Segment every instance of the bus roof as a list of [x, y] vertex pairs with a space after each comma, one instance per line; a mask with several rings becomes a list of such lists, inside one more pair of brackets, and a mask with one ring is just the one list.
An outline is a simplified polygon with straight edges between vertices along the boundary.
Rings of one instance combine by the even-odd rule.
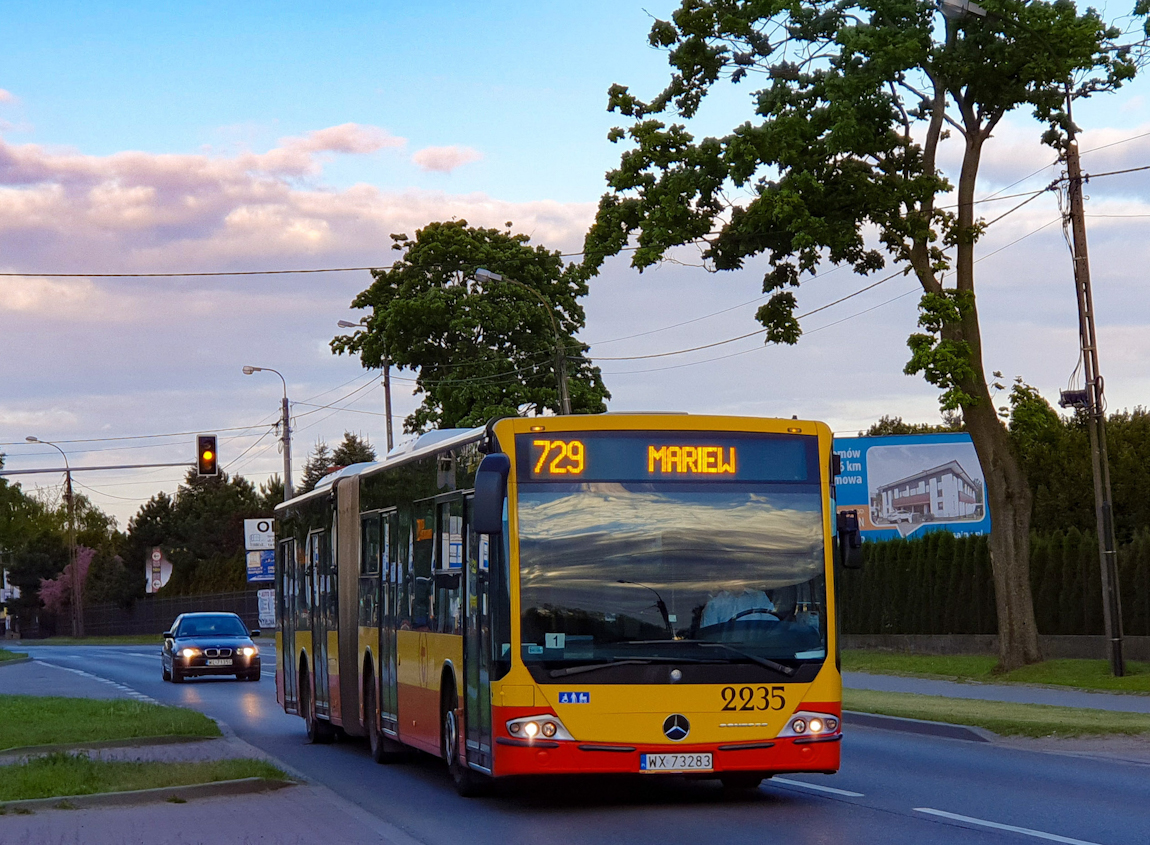
[[457, 428], [431, 431], [401, 443], [394, 448], [380, 461], [359, 463], [343, 467], [324, 476], [311, 491], [276, 506], [275, 511], [319, 497], [327, 493], [339, 479], [362, 475], [373, 474], [388, 467], [395, 466], [479, 439], [485, 432], [485, 426], [472, 429]]

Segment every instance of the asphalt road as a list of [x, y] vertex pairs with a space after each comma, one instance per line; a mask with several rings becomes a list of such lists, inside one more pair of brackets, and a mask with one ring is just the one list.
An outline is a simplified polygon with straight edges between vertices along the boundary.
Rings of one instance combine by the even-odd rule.
[[842, 769], [838, 775], [774, 777], [753, 793], [732, 795], [708, 781], [583, 780], [539, 781], [507, 788], [479, 800], [458, 798], [440, 762], [424, 756], [392, 767], [373, 764], [363, 743], [349, 740], [328, 746], [307, 746], [301, 719], [284, 714], [275, 701], [271, 655], [265, 643], [265, 675], [259, 684], [200, 678], [178, 686], [161, 681], [158, 647], [21, 647], [37, 660], [60, 668], [41, 667], [45, 689], [19, 691], [37, 694], [67, 694], [67, 685], [95, 675], [109, 691], [195, 708], [227, 723], [242, 738], [423, 843], [592, 845], [596, 843], [874, 843], [941, 844], [1044, 842], [1146, 845], [1150, 840], [1150, 765], [1022, 750], [997, 744], [961, 741], [846, 725]]

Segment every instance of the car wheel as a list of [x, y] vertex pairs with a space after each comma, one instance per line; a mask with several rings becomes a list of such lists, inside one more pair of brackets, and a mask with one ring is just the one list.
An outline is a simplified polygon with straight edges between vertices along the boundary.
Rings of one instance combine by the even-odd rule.
[[251, 670], [243, 676], [244, 680], [254, 682], [259, 682], [261, 675], [261, 667], [257, 665], [255, 668]]

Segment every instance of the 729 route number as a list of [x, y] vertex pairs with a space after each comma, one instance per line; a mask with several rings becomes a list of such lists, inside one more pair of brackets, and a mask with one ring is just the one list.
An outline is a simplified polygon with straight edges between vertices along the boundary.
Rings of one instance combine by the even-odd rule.
[[720, 710], [728, 711], [783, 710], [786, 705], [783, 686], [763, 686], [753, 687], [747, 686], [737, 687], [727, 686], [720, 691], [725, 705]]

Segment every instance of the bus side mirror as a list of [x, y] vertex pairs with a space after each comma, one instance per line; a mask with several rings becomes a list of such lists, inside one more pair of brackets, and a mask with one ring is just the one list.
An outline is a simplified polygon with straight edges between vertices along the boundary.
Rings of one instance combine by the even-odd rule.
[[838, 550], [839, 563], [845, 569], [862, 569], [863, 565], [862, 539], [857, 510], [838, 511], [837, 518]]
[[510, 469], [510, 461], [507, 455], [501, 452], [485, 455], [475, 475], [475, 492], [473, 502], [473, 530], [479, 534], [497, 535], [502, 533], [503, 521], [503, 507], [507, 491], [507, 480]]

